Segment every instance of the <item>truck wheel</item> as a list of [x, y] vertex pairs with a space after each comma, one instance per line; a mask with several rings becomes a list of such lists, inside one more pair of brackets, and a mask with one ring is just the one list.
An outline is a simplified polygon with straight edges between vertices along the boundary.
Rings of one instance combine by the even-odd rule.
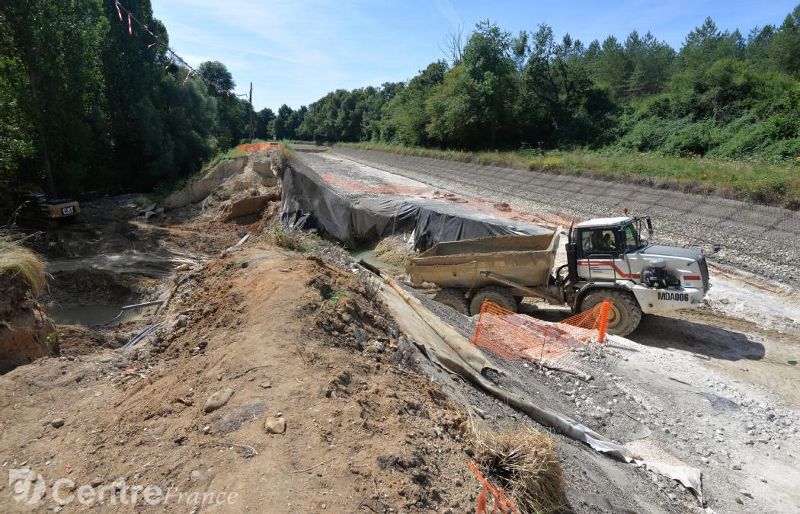
[[467, 301], [462, 291], [457, 289], [441, 289], [436, 294], [433, 299], [438, 302], [448, 306], [460, 313], [469, 316]]
[[583, 299], [581, 303], [581, 312], [589, 310], [607, 299], [612, 300], [612, 306], [609, 316], [607, 332], [614, 335], [627, 336], [637, 328], [641, 320], [642, 313], [640, 308], [634, 297], [630, 294], [626, 292], [610, 290], [596, 290], [588, 293]]
[[481, 307], [485, 299], [498, 305], [503, 308], [513, 312], [518, 312], [518, 307], [517, 302], [514, 297], [510, 292], [508, 288], [496, 286], [487, 286], [480, 289], [473, 297], [470, 303], [470, 314], [475, 315], [480, 313]]

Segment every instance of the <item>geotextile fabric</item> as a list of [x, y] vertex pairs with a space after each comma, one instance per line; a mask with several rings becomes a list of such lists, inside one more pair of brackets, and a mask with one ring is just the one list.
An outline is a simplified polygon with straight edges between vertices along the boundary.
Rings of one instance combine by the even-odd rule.
[[356, 195], [348, 196], [323, 180], [315, 171], [294, 159], [281, 175], [283, 195], [281, 217], [282, 223], [304, 230], [316, 230], [323, 235], [333, 238], [352, 248], [398, 233], [413, 231], [415, 249], [424, 250], [440, 242], [494, 236], [517, 234], [537, 234], [549, 232], [549, 229], [529, 224], [521, 224], [477, 213], [437, 200], [388, 195]]

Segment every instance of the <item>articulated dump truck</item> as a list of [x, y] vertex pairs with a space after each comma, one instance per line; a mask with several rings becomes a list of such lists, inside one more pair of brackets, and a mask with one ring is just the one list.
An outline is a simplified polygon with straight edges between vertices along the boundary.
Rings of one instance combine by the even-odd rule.
[[608, 330], [612, 334], [627, 335], [637, 328], [643, 314], [657, 313], [663, 314], [700, 305], [709, 287], [707, 263], [702, 253], [694, 250], [649, 244], [640, 233], [645, 227], [652, 238], [652, 224], [649, 217], [634, 218], [621, 217], [590, 220], [570, 227], [566, 249], [566, 263], [555, 267], [561, 229], [548, 234], [492, 237], [440, 243], [412, 259], [407, 270], [413, 285], [418, 286], [425, 282], [433, 283], [440, 288], [434, 299], [466, 315], [478, 314], [483, 301], [488, 300], [516, 313], [523, 298], [534, 297], [554, 305], [568, 305], [574, 313], [588, 310], [607, 299], [612, 301]]

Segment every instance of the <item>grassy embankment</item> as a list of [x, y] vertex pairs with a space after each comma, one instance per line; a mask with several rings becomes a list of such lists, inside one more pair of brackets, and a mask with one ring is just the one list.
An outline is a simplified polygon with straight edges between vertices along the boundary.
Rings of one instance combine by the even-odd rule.
[[729, 161], [704, 158], [675, 157], [648, 153], [607, 153], [584, 150], [539, 152], [533, 150], [473, 152], [408, 147], [378, 143], [342, 143], [341, 146], [410, 155], [522, 169], [593, 176], [618, 180], [632, 181], [657, 187], [675, 189], [691, 192], [710, 193], [757, 203], [780, 206], [796, 210], [800, 209], [800, 164], [777, 164], [752, 161]]

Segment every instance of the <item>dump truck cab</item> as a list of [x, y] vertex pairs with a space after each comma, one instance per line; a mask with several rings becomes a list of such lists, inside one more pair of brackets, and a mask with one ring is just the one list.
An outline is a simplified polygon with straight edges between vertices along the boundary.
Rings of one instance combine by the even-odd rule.
[[613, 332], [620, 333], [632, 331], [638, 324], [642, 314], [663, 313], [694, 307], [700, 304], [709, 288], [707, 263], [703, 254], [695, 250], [649, 244], [643, 233], [652, 236], [652, 223], [649, 217], [626, 217], [593, 219], [576, 225], [571, 229], [567, 246], [568, 266], [568, 286], [565, 291], [565, 299], [575, 311], [585, 311], [605, 299], [611, 299], [615, 306], [610, 325], [619, 323], [626, 326]]

